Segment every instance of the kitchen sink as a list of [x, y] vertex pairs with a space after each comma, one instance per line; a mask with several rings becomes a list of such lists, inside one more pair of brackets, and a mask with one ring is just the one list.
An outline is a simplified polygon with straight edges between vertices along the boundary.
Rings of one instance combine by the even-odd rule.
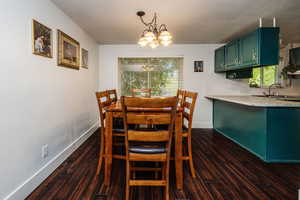
[[251, 96], [258, 97], [273, 98], [277, 99], [278, 100], [287, 101], [300, 102], [300, 96], [296, 96], [280, 95], [253, 95]]
[[290, 96], [282, 95], [253, 95], [251, 96], [257, 97], [261, 97], [274, 98], [286, 98]]

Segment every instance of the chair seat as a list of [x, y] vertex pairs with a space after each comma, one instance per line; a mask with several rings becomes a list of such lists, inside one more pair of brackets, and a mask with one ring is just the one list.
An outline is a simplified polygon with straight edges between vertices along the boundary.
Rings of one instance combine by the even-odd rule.
[[157, 154], [166, 153], [166, 149], [165, 144], [161, 143], [148, 143], [148, 141], [146, 145], [146, 143], [139, 143], [135, 142], [130, 144], [129, 145], [129, 152], [133, 153], [144, 154]]

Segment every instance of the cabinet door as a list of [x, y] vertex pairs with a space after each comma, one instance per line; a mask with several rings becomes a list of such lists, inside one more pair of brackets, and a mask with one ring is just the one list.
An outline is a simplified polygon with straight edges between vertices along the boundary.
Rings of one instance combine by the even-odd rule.
[[257, 65], [258, 63], [258, 41], [258, 31], [254, 31], [254, 32], [240, 39], [240, 51], [241, 65], [246, 68], [250, 66]]
[[239, 63], [239, 40], [237, 40], [232, 42], [227, 45], [226, 44], [225, 51], [225, 61], [226, 69], [230, 70], [231, 69], [236, 69], [238, 67]]
[[216, 51], [215, 49], [215, 72], [224, 72], [225, 70], [225, 47], [220, 47], [222, 48], [218, 48]]

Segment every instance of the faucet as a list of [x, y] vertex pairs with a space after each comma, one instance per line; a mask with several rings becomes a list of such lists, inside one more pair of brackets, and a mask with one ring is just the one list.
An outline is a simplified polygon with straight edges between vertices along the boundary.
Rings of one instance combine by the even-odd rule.
[[271, 93], [271, 90], [273, 86], [276, 86], [276, 88], [280, 88], [281, 86], [281, 84], [279, 83], [273, 83], [275, 84], [271, 84], [268, 88], [268, 93], [264, 92], [263, 93], [264, 95], [269, 96], [274, 96], [274, 93]]

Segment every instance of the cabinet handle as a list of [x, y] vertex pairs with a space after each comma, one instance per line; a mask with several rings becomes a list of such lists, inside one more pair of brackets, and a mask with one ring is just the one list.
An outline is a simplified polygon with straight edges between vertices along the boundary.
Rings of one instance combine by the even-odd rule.
[[255, 50], [254, 48], [252, 51], [252, 60], [256, 60], [257, 59], [256, 55]]

